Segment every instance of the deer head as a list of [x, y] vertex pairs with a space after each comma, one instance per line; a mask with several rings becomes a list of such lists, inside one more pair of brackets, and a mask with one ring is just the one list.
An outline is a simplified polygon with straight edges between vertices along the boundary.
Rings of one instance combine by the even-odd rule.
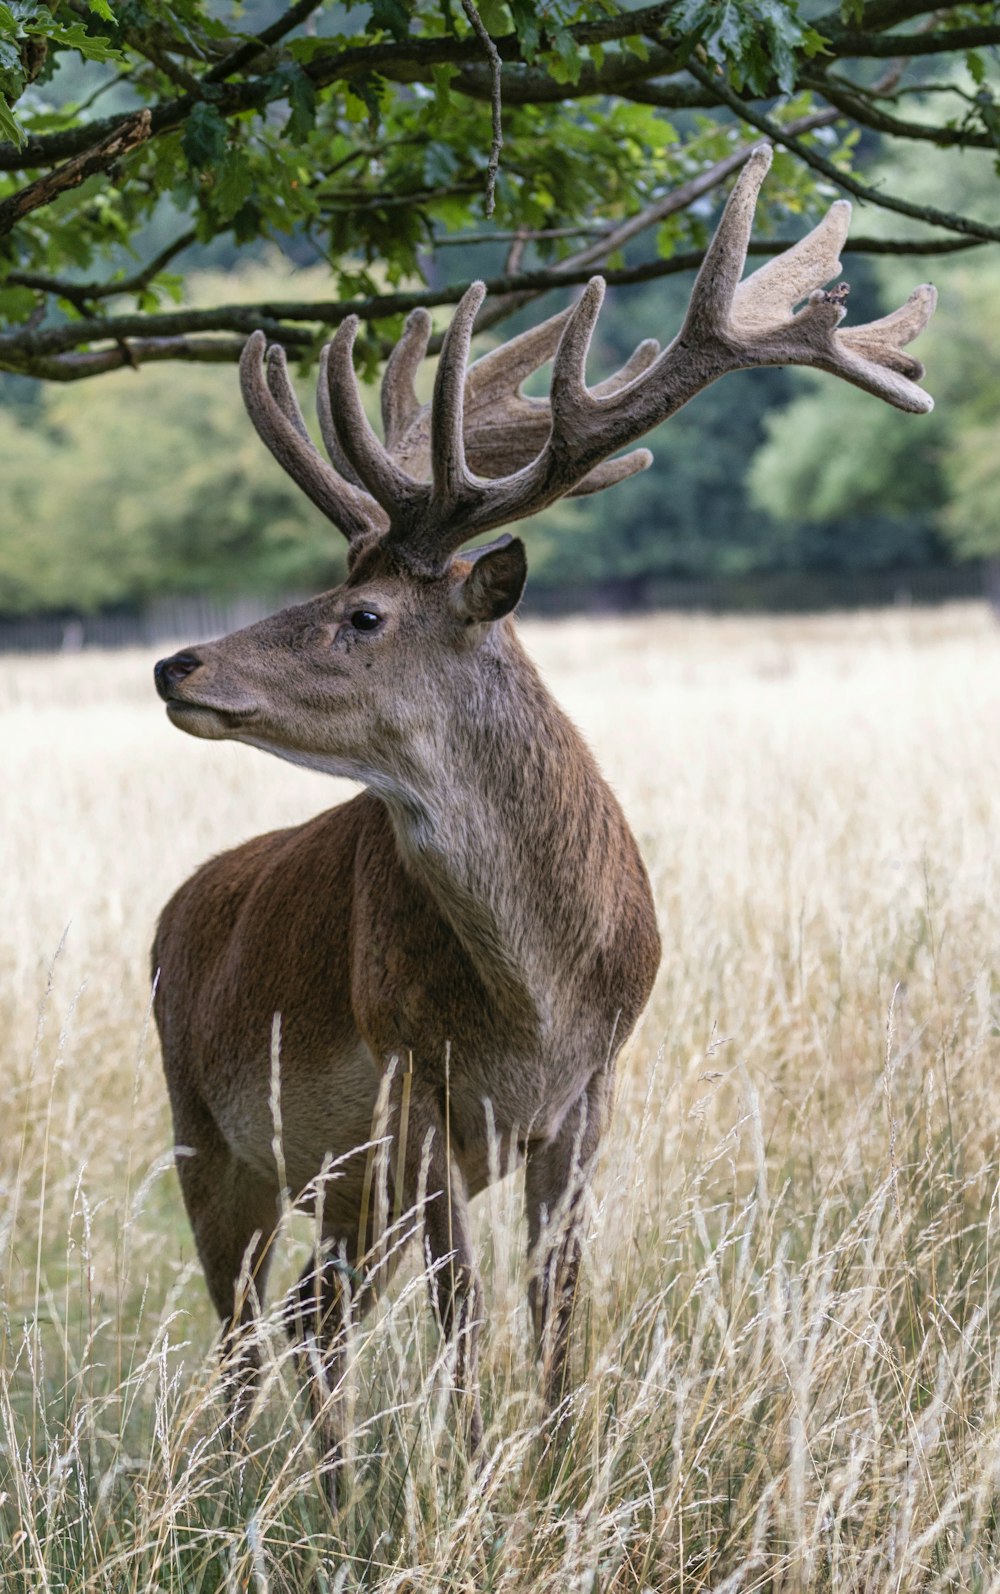
[[[252, 335], [241, 359], [241, 387], [252, 422], [275, 458], [349, 541], [348, 576], [342, 587], [222, 639], [159, 662], [155, 677], [173, 723], [194, 735], [242, 740], [291, 760], [374, 782], [399, 769], [422, 738], [430, 738], [448, 703], [462, 702], [472, 712], [488, 698], [527, 571], [524, 544], [511, 536], [462, 554], [470, 538], [532, 515], [563, 496], [599, 492], [650, 464], [645, 448], [613, 458], [724, 373], [741, 368], [797, 364], [827, 370], [906, 411], [928, 412], [933, 401], [918, 385], [924, 367], [903, 351], [934, 312], [933, 287], [917, 287], [903, 307], [877, 322], [842, 330], [843, 296], [823, 290], [838, 274], [851, 206], [839, 200], [810, 235], [741, 281], [757, 195], [771, 161], [770, 146], [753, 149], [732, 193], [693, 288], [683, 326], [667, 348], [645, 341], [616, 375], [591, 388], [585, 380], [586, 357], [604, 293], [603, 279], [593, 278], [574, 305], [469, 366], [470, 335], [486, 290], [473, 283], [459, 304], [443, 344], [430, 405], [419, 404], [413, 380], [431, 334], [427, 311], [414, 311], [387, 365], [381, 393], [384, 439], [379, 439], [365, 415], [351, 356], [358, 320], [348, 317], [322, 355], [316, 407], [328, 461], [310, 439], [287, 373], [283, 351]], [[554, 365], [548, 401], [521, 394], [524, 378], [551, 358]]]

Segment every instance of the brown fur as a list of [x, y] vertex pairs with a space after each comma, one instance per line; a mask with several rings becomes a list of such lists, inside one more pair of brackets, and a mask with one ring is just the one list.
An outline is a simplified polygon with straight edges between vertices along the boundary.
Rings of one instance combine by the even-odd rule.
[[[576, 1240], [556, 1219], [561, 1202], [576, 1204], [605, 1122], [614, 1061], [648, 997], [660, 950], [647, 876], [622, 812], [580, 737], [553, 701], [518, 643], [511, 621], [470, 618], [469, 605], [495, 607], [506, 580], [515, 597], [523, 577], [509, 544], [473, 565], [457, 560], [437, 578], [416, 577], [374, 549], [359, 561], [346, 587], [197, 651], [199, 665], [176, 684], [167, 703], [172, 718], [195, 734], [228, 736], [367, 781], [369, 791], [302, 826], [264, 836], [207, 863], [179, 890], [162, 915], [153, 956], [158, 975], [155, 1009], [174, 1117], [182, 1187], [213, 1301], [227, 1326], [249, 1321], [265, 1287], [269, 1237], [281, 1206], [270, 1095], [272, 1018], [281, 1014], [280, 1101], [286, 1179], [294, 1198], [315, 1180], [330, 1155], [340, 1163], [324, 1189], [324, 1230], [330, 1247], [361, 1269], [358, 1232], [367, 1157], [349, 1154], [370, 1139], [380, 1080], [392, 1057], [403, 1067], [413, 1063], [402, 1202], [415, 1203], [429, 1134], [425, 1236], [439, 1285], [436, 1301], [446, 1327], [461, 1329], [457, 1381], [468, 1388], [471, 1441], [480, 1438], [474, 1352], [481, 1297], [470, 1244], [466, 1203], [489, 1180], [492, 1130], [499, 1139], [499, 1166], [525, 1155], [537, 1332], [549, 1325], [548, 1386], [553, 1397], [563, 1388], [567, 1302], [575, 1288]], [[320, 1337], [335, 1364], [343, 1273], [334, 1267], [319, 1282], [328, 1323], [297, 1326]], [[382, 616], [377, 635], [352, 629], [349, 615], [370, 608]]]

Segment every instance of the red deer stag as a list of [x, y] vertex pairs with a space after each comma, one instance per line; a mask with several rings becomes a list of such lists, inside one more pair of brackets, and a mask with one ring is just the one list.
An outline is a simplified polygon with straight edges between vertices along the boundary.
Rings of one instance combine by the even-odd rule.
[[[254, 1316], [263, 1293], [283, 1191], [322, 1200], [322, 1249], [301, 1278], [290, 1319], [312, 1372], [331, 1477], [336, 1471], [338, 1348], [350, 1277], [359, 1311], [373, 1292], [363, 1261], [375, 1239], [366, 1151], [382, 1086], [393, 1201], [410, 1209], [424, 1191], [423, 1228], [435, 1303], [453, 1351], [471, 1448], [482, 1440], [475, 1356], [482, 1306], [467, 1205], [500, 1162], [524, 1158], [531, 1257], [530, 1298], [550, 1400], [562, 1392], [579, 1248], [573, 1219], [607, 1119], [616, 1054], [631, 1033], [652, 988], [660, 949], [647, 875], [626, 820], [587, 749], [521, 650], [511, 618], [526, 580], [525, 547], [511, 536], [463, 553], [469, 538], [531, 515], [565, 494], [596, 492], [648, 465], [646, 450], [610, 459], [728, 370], [790, 364], [819, 367], [913, 413], [931, 409], [918, 362], [902, 351], [928, 321], [936, 295], [925, 286], [884, 320], [839, 332], [843, 296], [822, 291], [836, 275], [851, 206], [840, 200], [811, 234], [741, 282], [756, 197], [772, 157], [763, 145], [749, 155], [697, 278], [681, 331], [665, 351], [646, 341], [614, 377], [588, 389], [584, 366], [604, 287], [595, 277], [574, 306], [467, 367], [471, 333], [484, 288], [473, 284], [459, 304], [442, 348], [431, 404], [420, 406], [412, 383], [431, 331], [427, 312], [415, 311], [389, 361], [382, 389], [383, 443], [367, 421], [352, 364], [356, 319], [346, 319], [322, 357], [317, 406], [329, 464], [310, 441], [281, 353], [256, 332], [241, 359], [242, 392], [252, 421], [274, 457], [349, 540], [348, 577], [339, 589], [156, 664], [156, 683], [172, 723], [198, 737], [241, 741], [299, 764], [362, 782], [363, 793], [306, 824], [260, 837], [205, 864], [167, 904], [155, 939], [156, 1013], [173, 1113], [181, 1185], [211, 1297], [224, 1325], [242, 1415], [253, 1397]], [[276, 1156], [271, 1050], [274, 1015], [280, 1014], [280, 1112], [284, 1155]], [[550, 401], [522, 397], [523, 378], [553, 357]]]

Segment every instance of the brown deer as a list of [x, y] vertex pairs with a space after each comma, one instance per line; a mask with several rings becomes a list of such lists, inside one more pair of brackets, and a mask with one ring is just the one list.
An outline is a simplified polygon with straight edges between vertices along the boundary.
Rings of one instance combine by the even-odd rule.
[[[473, 1451], [482, 1439], [475, 1352], [483, 1307], [467, 1206], [497, 1167], [524, 1160], [531, 1254], [530, 1298], [551, 1401], [561, 1398], [579, 1253], [578, 1207], [608, 1116], [616, 1057], [650, 996], [660, 948], [648, 878], [629, 826], [593, 759], [520, 647], [512, 620], [527, 575], [523, 543], [509, 536], [463, 553], [469, 538], [530, 515], [564, 495], [598, 491], [648, 465], [647, 451], [610, 458], [728, 370], [795, 363], [829, 371], [909, 412], [930, 410], [920, 364], [902, 351], [933, 313], [934, 289], [919, 287], [896, 313], [842, 332], [843, 294], [822, 291], [836, 275], [851, 206], [841, 200], [810, 235], [741, 282], [757, 193], [771, 161], [766, 145], [751, 152], [699, 272], [681, 332], [665, 350], [644, 342], [616, 376], [588, 389], [584, 366], [604, 287], [595, 277], [574, 306], [468, 366], [471, 331], [484, 289], [473, 284], [459, 304], [441, 350], [431, 404], [419, 405], [412, 381], [429, 339], [429, 315], [415, 311], [389, 361], [382, 389], [383, 443], [367, 421], [351, 361], [356, 320], [346, 319], [322, 357], [317, 409], [329, 464], [311, 443], [278, 349], [256, 332], [241, 359], [242, 392], [253, 423], [276, 459], [348, 539], [348, 577], [341, 587], [226, 637], [161, 660], [154, 674], [171, 722], [197, 737], [235, 739], [305, 766], [361, 781], [363, 794], [301, 826], [260, 837], [205, 864], [167, 904], [155, 940], [156, 1006], [185, 1202], [213, 1302], [224, 1324], [244, 1412], [252, 1398], [255, 1319], [284, 1195], [321, 1201], [323, 1246], [302, 1277], [290, 1319], [311, 1370], [332, 1477], [337, 1444], [336, 1391], [344, 1310], [362, 1310], [392, 1266], [365, 1267], [378, 1238], [371, 1188], [371, 1137], [386, 1136], [393, 1202], [421, 1210], [434, 1302], [455, 1349], [454, 1371]], [[523, 378], [554, 357], [549, 402], [522, 397]], [[274, 1015], [280, 1015], [280, 1094], [272, 1082]]]

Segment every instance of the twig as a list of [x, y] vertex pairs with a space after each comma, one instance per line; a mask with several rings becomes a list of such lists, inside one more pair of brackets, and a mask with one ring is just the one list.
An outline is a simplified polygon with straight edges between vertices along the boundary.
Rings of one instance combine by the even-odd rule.
[[209, 70], [202, 79], [202, 83], [216, 83], [222, 81], [247, 65], [272, 45], [278, 42], [303, 21], [319, 6], [322, 0], [297, 0], [296, 4], [254, 38], [243, 43]]
[[92, 281], [79, 283], [72, 280], [12, 269], [4, 280], [10, 284], [27, 287], [42, 293], [58, 296], [74, 304], [88, 304], [100, 299], [141, 292], [169, 262], [196, 240], [197, 234], [193, 228], [169, 244], [145, 266], [128, 278], [103, 282]]
[[484, 213], [487, 220], [493, 215], [495, 203], [495, 188], [503, 143], [501, 93], [501, 61], [499, 53], [485, 25], [473, 0], [461, 0], [466, 16], [481, 42], [489, 62], [491, 79], [492, 135], [484, 202]]
[[607, 224], [593, 224], [581, 223], [580, 225], [530, 230], [475, 232], [433, 237], [434, 249], [471, 245], [545, 241], [589, 236], [600, 237], [609, 231]]
[[846, 116], [876, 131], [900, 137], [933, 142], [940, 147], [956, 146], [995, 149], [995, 141], [986, 133], [965, 132], [960, 128], [944, 128], [929, 124], [922, 124], [899, 118], [877, 108], [841, 80], [828, 77], [813, 79], [803, 79], [804, 85], [823, 95], [828, 101]]
[[1000, 241], [1000, 229], [992, 228], [956, 213], [945, 212], [929, 206], [919, 206], [862, 183], [811, 149], [765, 114], [754, 109], [732, 92], [724, 82], [713, 78], [692, 60], [688, 68], [697, 79], [713, 91], [719, 102], [727, 105], [742, 120], [764, 132], [769, 139], [794, 153], [805, 163], [820, 172], [843, 190], [880, 208], [978, 239], [993, 242]]

